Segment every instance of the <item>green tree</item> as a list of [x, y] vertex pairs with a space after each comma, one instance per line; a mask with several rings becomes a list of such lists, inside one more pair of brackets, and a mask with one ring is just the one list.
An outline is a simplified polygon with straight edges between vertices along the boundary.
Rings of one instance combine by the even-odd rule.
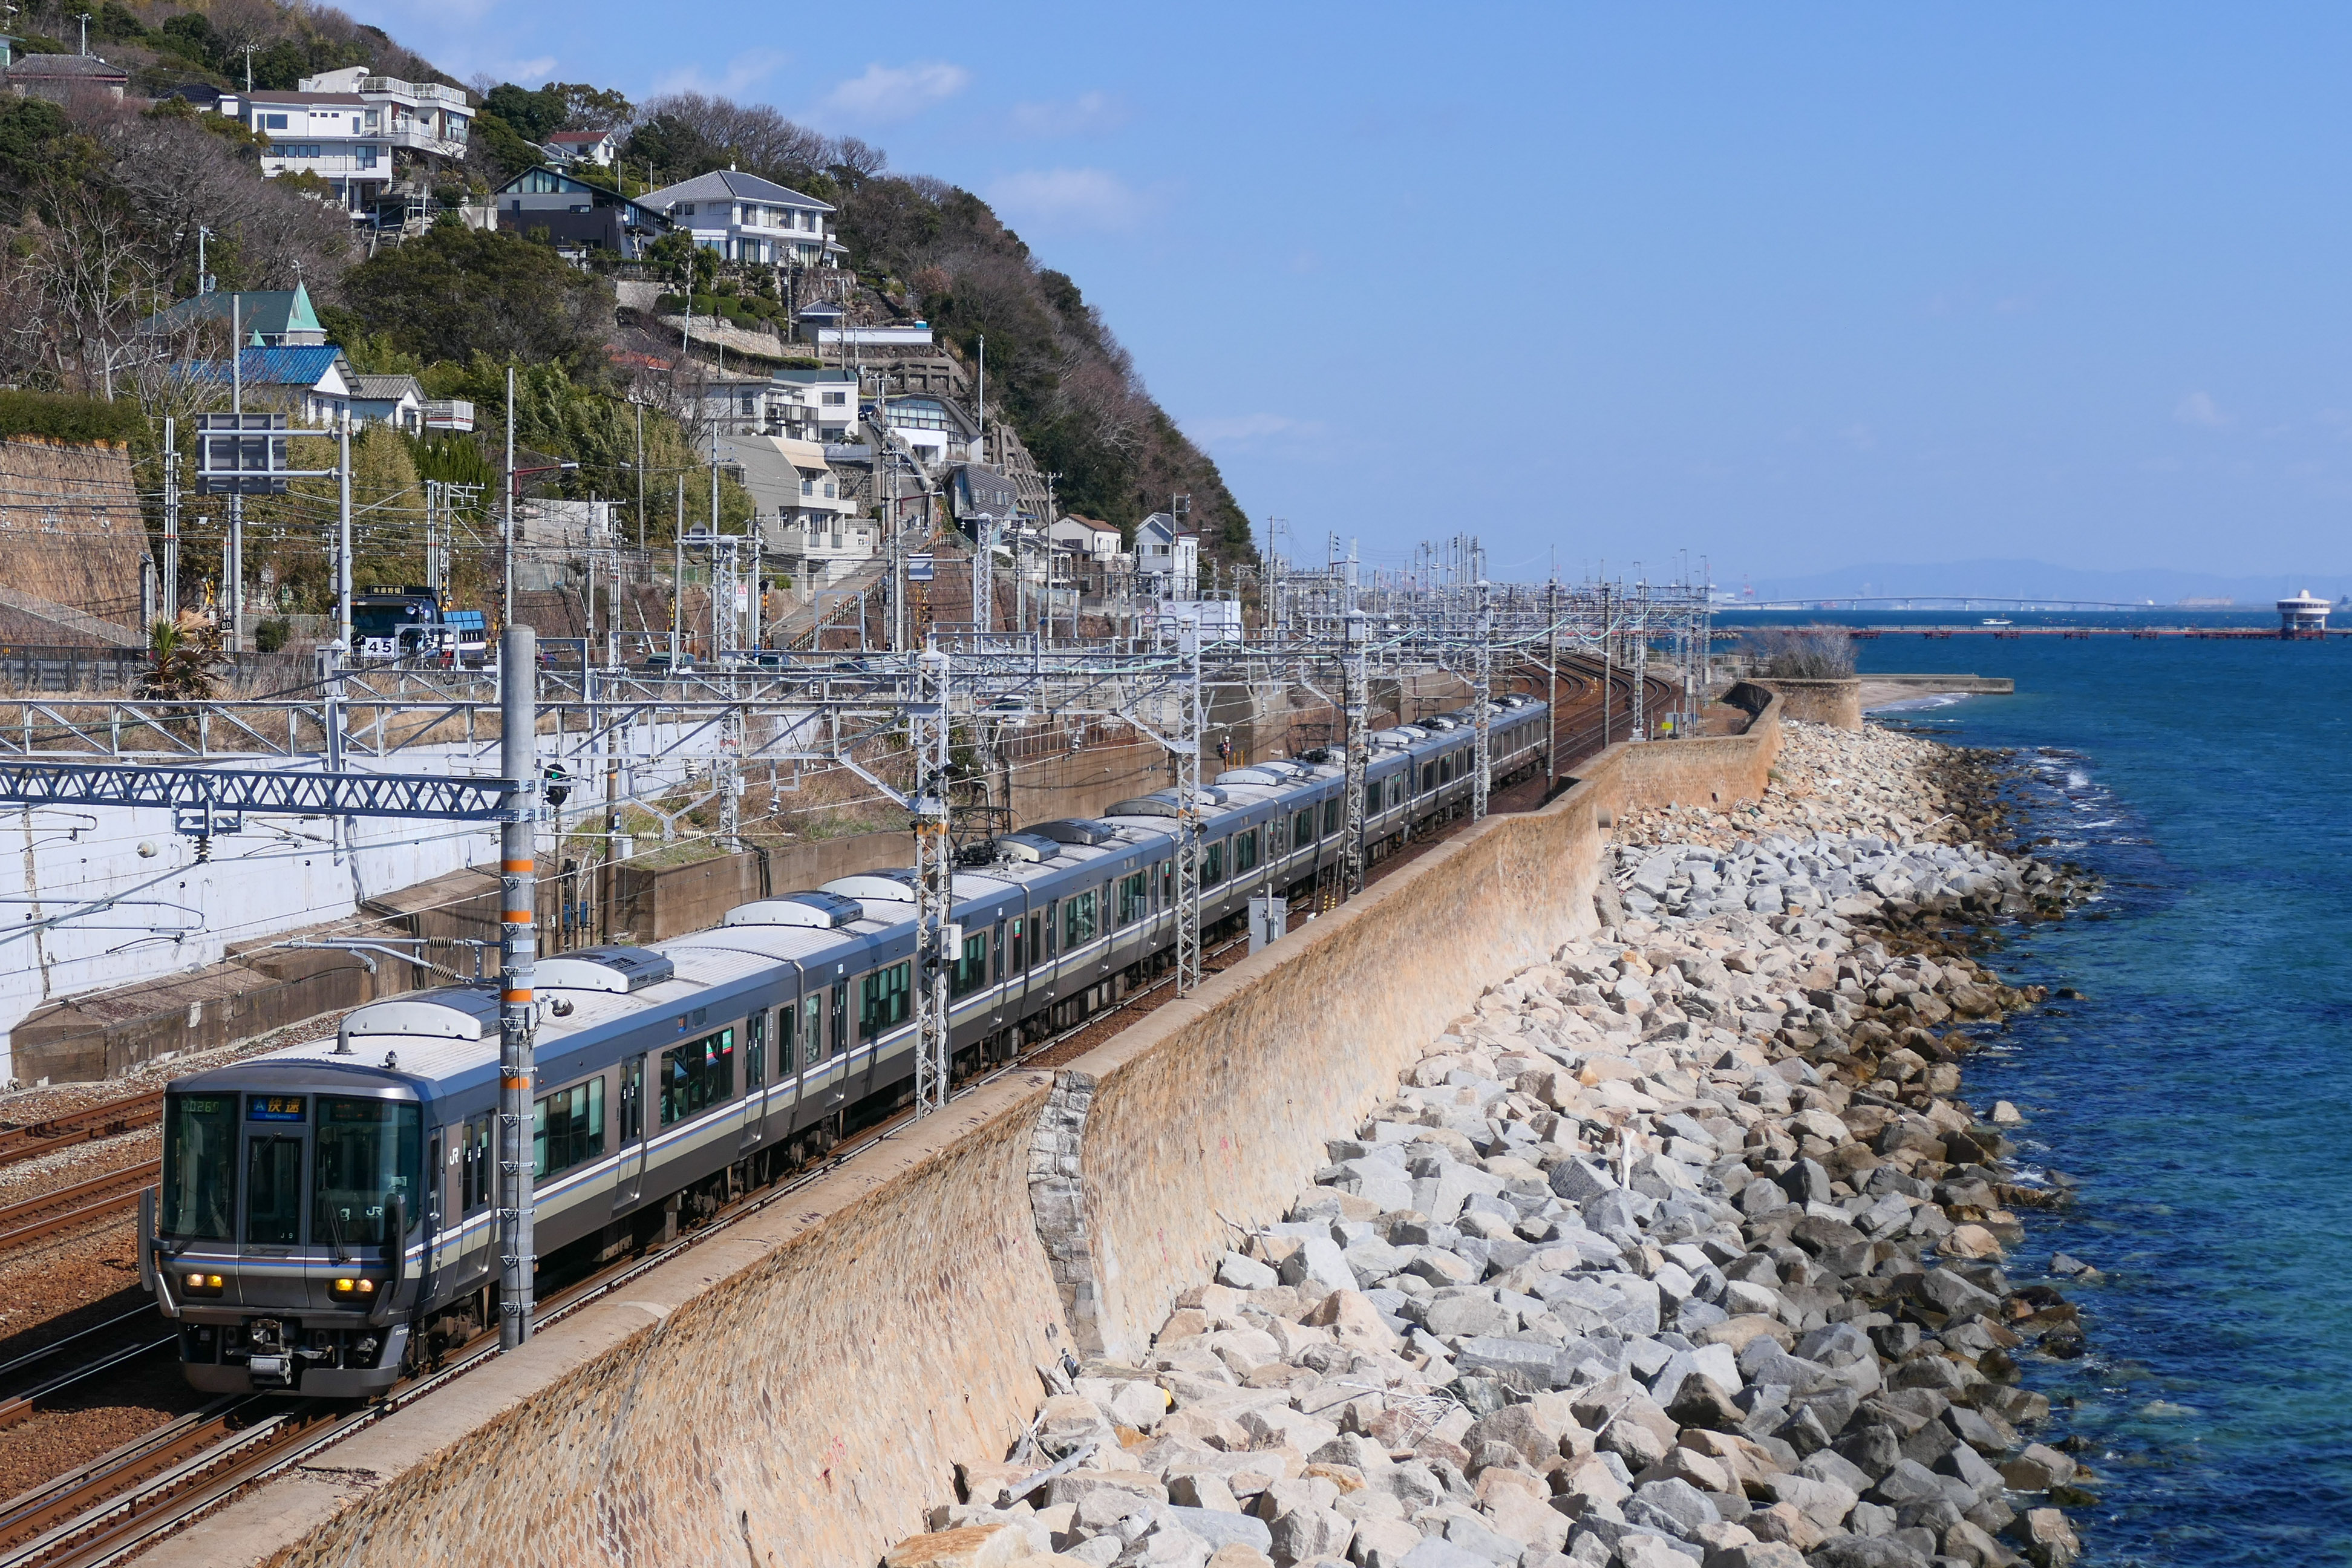
[[389, 348], [426, 361], [469, 361], [478, 353], [531, 363], [560, 362], [577, 368], [595, 363], [612, 318], [613, 294], [609, 285], [568, 265], [550, 248], [511, 234], [441, 223], [422, 237], [352, 268], [342, 282], [343, 310], [362, 332], [383, 334]]
[[508, 177], [524, 171], [542, 161], [540, 152], [502, 116], [487, 110], [478, 115], [472, 123], [469, 144], [471, 151], [486, 158]]

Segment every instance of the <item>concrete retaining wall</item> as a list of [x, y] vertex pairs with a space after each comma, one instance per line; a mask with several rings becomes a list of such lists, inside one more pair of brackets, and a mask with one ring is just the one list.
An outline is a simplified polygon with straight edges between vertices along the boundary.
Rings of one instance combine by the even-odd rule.
[[[1769, 705], [1747, 737], [1612, 748], [1542, 812], [1490, 819], [1070, 1065], [1092, 1092], [1051, 1095], [1043, 1073], [1005, 1079], [863, 1153], [840, 1173], [719, 1237], [448, 1391], [394, 1416], [151, 1555], [161, 1565], [267, 1561], [291, 1568], [438, 1568], [444, 1564], [868, 1564], [953, 1489], [952, 1464], [1001, 1458], [1040, 1396], [1034, 1367], [1072, 1339], [1065, 1295], [1092, 1294], [1090, 1341], [1139, 1350], [1178, 1291], [1200, 1279], [1230, 1232], [1276, 1217], [1321, 1162], [1320, 1140], [1349, 1131], [1421, 1043], [1467, 1010], [1486, 986], [1594, 923], [1591, 892], [1606, 836], [1598, 815], [1689, 786], [1719, 798], [1759, 789], [1779, 744], [1778, 712]], [[1080, 1213], [1073, 1224], [1066, 1173], [1075, 1138]], [[1040, 1218], [1058, 1229], [1055, 1260], [1039, 1239]]]
[[1775, 678], [1756, 682], [1782, 697], [1784, 717], [1848, 730], [1859, 730], [1863, 725], [1860, 698], [1861, 679], [1787, 679]]

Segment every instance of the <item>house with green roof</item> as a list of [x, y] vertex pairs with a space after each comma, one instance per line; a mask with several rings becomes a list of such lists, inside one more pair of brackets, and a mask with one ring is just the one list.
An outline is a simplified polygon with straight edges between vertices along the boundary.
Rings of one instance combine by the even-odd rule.
[[329, 340], [304, 287], [299, 282], [294, 290], [283, 290], [200, 293], [147, 319], [143, 330], [159, 334], [184, 331], [201, 322], [231, 320], [233, 301], [246, 348], [289, 348], [323, 346]]

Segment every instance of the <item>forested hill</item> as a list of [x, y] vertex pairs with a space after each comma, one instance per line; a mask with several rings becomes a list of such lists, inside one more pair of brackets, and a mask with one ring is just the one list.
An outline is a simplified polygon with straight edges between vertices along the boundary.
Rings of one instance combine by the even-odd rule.
[[[141, 318], [195, 289], [198, 231], [210, 239], [205, 262], [225, 289], [308, 287], [339, 326], [365, 332], [347, 346], [362, 369], [416, 368], [450, 385], [480, 378], [481, 358], [551, 367], [588, 391], [611, 375], [602, 344], [615, 333], [608, 290], [554, 275], [551, 253], [523, 238], [431, 234], [404, 248], [432, 254], [365, 261], [339, 218], [297, 179], [261, 182], [252, 140], [182, 105], [49, 104], [0, 95], [0, 384], [95, 392]], [[863, 298], [883, 319], [923, 317], [968, 361], [986, 336], [991, 401], [1057, 483], [1065, 508], [1128, 527], [1184, 491], [1210, 553], [1229, 562], [1255, 557], [1252, 529], [1213, 465], [1153, 400], [1126, 351], [1070, 277], [1045, 266], [978, 196], [936, 179], [892, 173], [881, 149], [801, 128], [769, 107], [677, 93], [640, 105], [593, 83], [510, 84], [479, 79], [466, 85], [484, 105], [462, 168], [401, 168], [447, 205], [483, 195], [539, 156], [531, 144], [562, 129], [622, 131], [621, 181], [631, 193], [731, 164], [835, 204]], [[328, 6], [263, 0], [108, 0], [89, 15], [90, 47], [131, 72], [133, 96], [162, 99], [178, 89], [240, 86], [249, 59], [256, 87], [290, 89], [304, 74], [357, 63], [415, 80], [452, 79], [383, 33]], [[85, 7], [60, 0], [24, 0], [10, 27], [32, 51], [74, 48]], [[408, 302], [383, 297], [406, 279], [437, 292]], [[93, 293], [91, 249], [104, 250], [105, 286]], [[453, 363], [451, 344], [466, 343], [470, 363]]]

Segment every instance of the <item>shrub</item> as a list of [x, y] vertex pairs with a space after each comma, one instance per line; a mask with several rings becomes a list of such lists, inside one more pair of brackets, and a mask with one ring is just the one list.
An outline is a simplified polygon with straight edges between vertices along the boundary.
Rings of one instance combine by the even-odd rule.
[[106, 442], [126, 444], [145, 435], [147, 426], [135, 401], [114, 403], [65, 395], [33, 392], [0, 392], [0, 437], [30, 436], [73, 443]]
[[282, 650], [290, 639], [291, 630], [290, 619], [284, 617], [273, 617], [261, 620], [255, 626], [255, 645], [257, 651], [264, 653], [275, 653]]
[[1852, 678], [1856, 666], [1852, 637], [1842, 627], [1816, 626], [1800, 628], [1772, 628], [1751, 636], [1748, 640], [1750, 651], [1761, 666], [1760, 673], [1767, 679], [1829, 680]]

